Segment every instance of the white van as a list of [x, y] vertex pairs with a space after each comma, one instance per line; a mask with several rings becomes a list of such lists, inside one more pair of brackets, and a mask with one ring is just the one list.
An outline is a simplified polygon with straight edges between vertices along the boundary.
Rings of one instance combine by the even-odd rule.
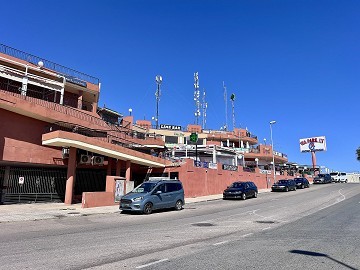
[[347, 173], [343, 172], [331, 172], [330, 175], [332, 179], [332, 182], [342, 183], [346, 183], [348, 182], [347, 177]]
[[339, 176], [339, 182], [342, 183], [347, 183], [348, 182], [347, 178], [347, 174], [345, 172], [341, 172]]
[[334, 182], [339, 182], [340, 176], [340, 172], [331, 172], [330, 175], [333, 183]]

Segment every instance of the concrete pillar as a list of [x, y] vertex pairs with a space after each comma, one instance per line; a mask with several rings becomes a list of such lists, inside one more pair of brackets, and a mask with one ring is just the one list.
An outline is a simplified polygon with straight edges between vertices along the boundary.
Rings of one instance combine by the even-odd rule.
[[216, 163], [216, 147], [214, 144], [213, 149], [213, 153], [212, 162], [215, 163]]
[[131, 179], [131, 162], [132, 161], [128, 160], [126, 162], [126, 176], [125, 174], [126, 181], [130, 181]]
[[64, 203], [67, 204], [72, 204], [73, 192], [74, 187], [75, 183], [76, 171], [76, 155], [77, 149], [73, 147], [71, 147], [70, 146], [68, 163], [67, 174], [66, 188], [65, 195], [65, 199]]
[[108, 176], [111, 176], [111, 173], [112, 169], [111, 171], [112, 167], [112, 158], [108, 157], [107, 173]]
[[244, 148], [244, 143], [241, 139], [241, 142], [240, 147], [243, 148]]
[[79, 91], [79, 95], [77, 103], [77, 107], [78, 109], [82, 109], [83, 99], [83, 91]]
[[312, 159], [312, 165], [315, 173], [316, 162], [316, 158], [315, 151], [311, 151]]
[[117, 160], [116, 163], [116, 176], [120, 176], [121, 168], [121, 160]]
[[230, 143], [229, 139], [227, 139], [227, 141], [226, 146], [229, 147]]
[[93, 102], [92, 105], [92, 111], [93, 113], [97, 113], [97, 102]]

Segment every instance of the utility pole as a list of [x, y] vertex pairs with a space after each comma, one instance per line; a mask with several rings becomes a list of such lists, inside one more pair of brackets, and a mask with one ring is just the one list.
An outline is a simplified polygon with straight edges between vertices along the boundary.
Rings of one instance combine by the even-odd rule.
[[227, 100], [227, 91], [224, 81], [223, 82], [224, 93], [225, 109], [225, 121], [226, 119], [225, 123], [224, 130], [227, 131], [228, 125], [228, 115]]

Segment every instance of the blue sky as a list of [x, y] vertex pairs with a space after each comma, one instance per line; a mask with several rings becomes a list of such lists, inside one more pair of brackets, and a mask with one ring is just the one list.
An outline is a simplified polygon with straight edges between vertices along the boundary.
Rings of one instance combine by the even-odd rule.
[[[270, 142], [269, 121], [276, 120], [273, 130], [274, 149], [288, 154], [289, 160], [302, 164], [311, 164], [311, 155], [299, 152], [299, 139], [315, 136], [326, 136], [328, 151], [317, 153], [317, 163], [336, 170], [360, 171], [360, 163], [356, 161], [355, 150], [360, 144], [359, 102], [360, 98], [360, 1], [304, 0], [223, 1], [175, 0], [124, 0], [117, 1], [8, 1], [2, 4], [2, 25], [0, 29], [0, 42], [99, 78], [102, 84], [100, 106], [104, 105], [126, 115], [131, 107], [136, 119], [151, 119], [156, 109], [155, 93], [156, 89], [155, 76], [159, 73], [163, 78], [159, 123], [185, 125], [194, 123], [193, 72], [199, 72], [200, 90], [206, 89], [208, 106], [207, 115], [207, 129], [218, 129], [225, 124], [225, 108], [222, 83], [226, 84], [229, 98], [232, 92], [236, 95], [235, 108], [236, 126], [246, 128], [259, 137], [259, 143], [265, 138]], [[228, 125], [232, 129], [231, 107], [228, 101]]]

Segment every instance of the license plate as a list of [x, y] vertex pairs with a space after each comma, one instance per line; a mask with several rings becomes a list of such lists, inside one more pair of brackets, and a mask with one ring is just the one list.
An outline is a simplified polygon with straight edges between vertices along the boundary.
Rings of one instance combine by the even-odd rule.
[[129, 207], [131, 205], [127, 204], [122, 204], [122, 207]]

